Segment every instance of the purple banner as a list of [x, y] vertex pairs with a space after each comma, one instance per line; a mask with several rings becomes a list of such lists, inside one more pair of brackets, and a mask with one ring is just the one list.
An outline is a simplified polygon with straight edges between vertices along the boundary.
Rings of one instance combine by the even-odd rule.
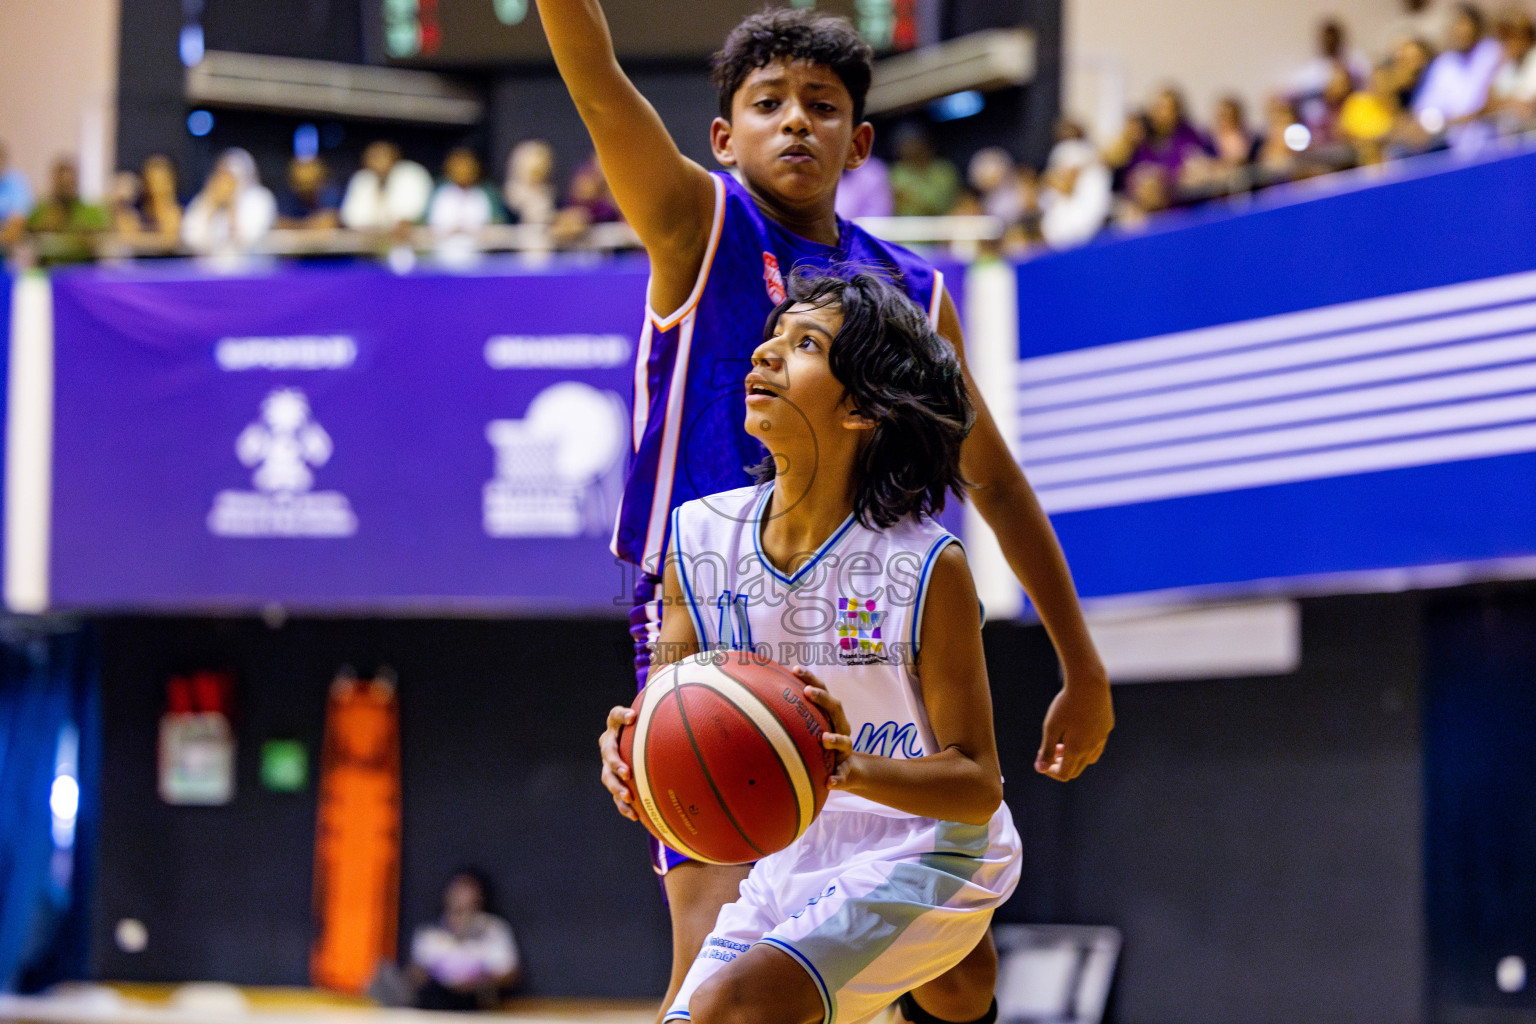
[[397, 275], [375, 268], [301, 268], [241, 279], [160, 273], [66, 272], [55, 276], [56, 412], [51, 593], [54, 607], [250, 608], [273, 602], [298, 608], [426, 610], [463, 609], [613, 613], [627, 601], [627, 580], [607, 548], [626, 455], [633, 355], [642, 318], [646, 266], [637, 260], [584, 269], [475, 275]]

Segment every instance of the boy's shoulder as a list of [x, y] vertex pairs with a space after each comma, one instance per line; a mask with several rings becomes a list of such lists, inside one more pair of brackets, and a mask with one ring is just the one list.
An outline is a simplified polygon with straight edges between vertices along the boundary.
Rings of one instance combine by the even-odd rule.
[[679, 525], [684, 527], [725, 523], [739, 523], [749, 517], [768, 489], [766, 484], [754, 483], [748, 485], [695, 498], [680, 504], [674, 512]]

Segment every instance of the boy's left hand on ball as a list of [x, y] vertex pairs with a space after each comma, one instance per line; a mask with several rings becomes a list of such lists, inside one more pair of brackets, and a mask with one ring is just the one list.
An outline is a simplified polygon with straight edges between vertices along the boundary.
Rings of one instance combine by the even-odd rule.
[[832, 726], [831, 731], [822, 733], [821, 741], [824, 748], [834, 751], [836, 755], [836, 766], [833, 774], [829, 779], [829, 786], [836, 789], [847, 784], [850, 764], [850, 756], [853, 752], [850, 725], [840, 701], [810, 672], [803, 668], [795, 668], [793, 673], [806, 684], [805, 696], [825, 712]]

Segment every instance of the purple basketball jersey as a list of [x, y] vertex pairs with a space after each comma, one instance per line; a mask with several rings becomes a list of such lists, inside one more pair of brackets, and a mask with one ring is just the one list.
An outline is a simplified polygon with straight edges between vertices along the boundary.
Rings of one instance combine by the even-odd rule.
[[665, 316], [648, 307], [635, 367], [632, 454], [612, 544], [615, 555], [656, 574], [666, 542], [671, 510], [687, 501], [750, 484], [747, 468], [765, 455], [760, 443], [745, 432], [743, 381], [771, 310], [785, 297], [785, 279], [796, 267], [850, 264], [881, 270], [936, 322], [943, 293], [942, 274], [915, 253], [877, 238], [840, 218], [838, 246], [827, 246], [796, 236], [766, 217], [743, 187], [726, 172], [714, 172], [716, 203], [710, 239], [694, 290], [683, 307]]

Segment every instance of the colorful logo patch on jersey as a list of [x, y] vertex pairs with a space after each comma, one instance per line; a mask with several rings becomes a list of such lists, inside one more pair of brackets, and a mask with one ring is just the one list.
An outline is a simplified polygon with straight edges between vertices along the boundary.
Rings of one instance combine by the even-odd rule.
[[776, 305], [784, 301], [787, 294], [782, 274], [776, 256], [764, 250], [763, 254], [764, 270], [764, 277], [767, 293], [772, 302]]
[[838, 599], [837, 634], [840, 661], [845, 664], [864, 664], [887, 661], [882, 629], [887, 613], [878, 609], [874, 599], [845, 598]]

